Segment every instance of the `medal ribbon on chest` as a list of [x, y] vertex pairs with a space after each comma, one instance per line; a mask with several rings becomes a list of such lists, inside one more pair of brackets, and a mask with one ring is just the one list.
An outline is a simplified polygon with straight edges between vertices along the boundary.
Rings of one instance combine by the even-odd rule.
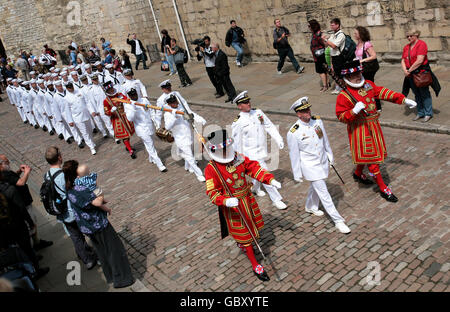
[[315, 125], [314, 128], [315, 131], [319, 138], [319, 139], [323, 137], [323, 133], [322, 130], [319, 125]]

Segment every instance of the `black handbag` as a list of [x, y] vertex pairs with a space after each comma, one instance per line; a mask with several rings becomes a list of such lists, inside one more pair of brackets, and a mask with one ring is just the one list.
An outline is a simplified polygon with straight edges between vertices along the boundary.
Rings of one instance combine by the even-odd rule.
[[[372, 72], [374, 73], [378, 71], [380, 67], [377, 59], [374, 59], [374, 60], [363, 62], [362, 67], [363, 67], [362, 72], [365, 73]], [[367, 54], [365, 50], [364, 49], [365, 41], [363, 44], [363, 59], [366, 58], [367, 58]]]

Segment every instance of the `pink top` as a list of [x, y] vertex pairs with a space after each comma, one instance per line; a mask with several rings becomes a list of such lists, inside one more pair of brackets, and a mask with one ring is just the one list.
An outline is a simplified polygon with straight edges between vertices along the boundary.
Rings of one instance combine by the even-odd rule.
[[370, 48], [373, 47], [373, 46], [370, 41], [366, 41], [363, 46], [362, 45], [359, 49], [357, 46], [355, 53], [356, 57], [358, 60], [362, 60], [363, 58], [363, 51], [364, 49], [366, 53], [366, 57], [369, 57], [369, 53], [366, 51]]

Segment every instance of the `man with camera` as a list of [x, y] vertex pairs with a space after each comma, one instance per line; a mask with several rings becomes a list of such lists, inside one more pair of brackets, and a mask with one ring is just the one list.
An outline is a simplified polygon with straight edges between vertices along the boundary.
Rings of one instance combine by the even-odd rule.
[[211, 41], [209, 36], [205, 36], [202, 40], [196, 40], [197, 47], [194, 49], [197, 53], [197, 59], [199, 60], [203, 57], [207, 73], [211, 82], [216, 90], [215, 94], [217, 99], [225, 95], [221, 84], [218, 83], [217, 77], [215, 71], [215, 65], [216, 55], [212, 50], [210, 45]]
[[137, 37], [135, 33], [133, 33], [132, 38], [132, 40], [129, 39], [130, 35], [129, 33], [126, 41], [131, 47], [131, 53], [135, 55], [136, 59], [136, 65], [135, 69], [138, 70], [139, 63], [142, 61], [143, 63], [144, 69], [148, 69], [146, 62], [147, 60], [146, 51], [142, 43]]

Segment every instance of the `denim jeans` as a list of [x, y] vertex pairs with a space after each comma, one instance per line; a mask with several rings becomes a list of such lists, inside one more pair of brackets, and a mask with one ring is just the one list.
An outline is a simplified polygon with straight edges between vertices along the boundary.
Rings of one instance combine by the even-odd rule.
[[415, 100], [417, 103], [417, 113], [420, 117], [429, 116], [433, 116], [432, 103], [432, 98], [428, 86], [426, 87], [419, 88], [415, 86], [412, 77], [410, 77], [409, 80], [410, 82], [410, 86], [415, 96]]
[[279, 59], [277, 69], [280, 72], [284, 64], [286, 56], [287, 57], [289, 57], [296, 71], [298, 70], [300, 66], [295, 58], [293, 51], [291, 47], [292, 46], [289, 46], [285, 48], [278, 48]]
[[241, 43], [237, 42], [232, 42], [232, 46], [237, 52], [236, 61], [238, 62], [242, 62], [243, 54], [244, 51], [243, 50]]
[[167, 61], [169, 65], [170, 71], [172, 74], [175, 73], [176, 69], [176, 65], [175, 64], [173, 55], [165, 54], [166, 58]]
[[141, 55], [136, 55], [136, 70], [138, 70], [139, 63], [142, 61], [143, 63], [144, 69], [148, 69], [147, 68], [145, 60], [145, 56], [144, 53], [139, 54]]

